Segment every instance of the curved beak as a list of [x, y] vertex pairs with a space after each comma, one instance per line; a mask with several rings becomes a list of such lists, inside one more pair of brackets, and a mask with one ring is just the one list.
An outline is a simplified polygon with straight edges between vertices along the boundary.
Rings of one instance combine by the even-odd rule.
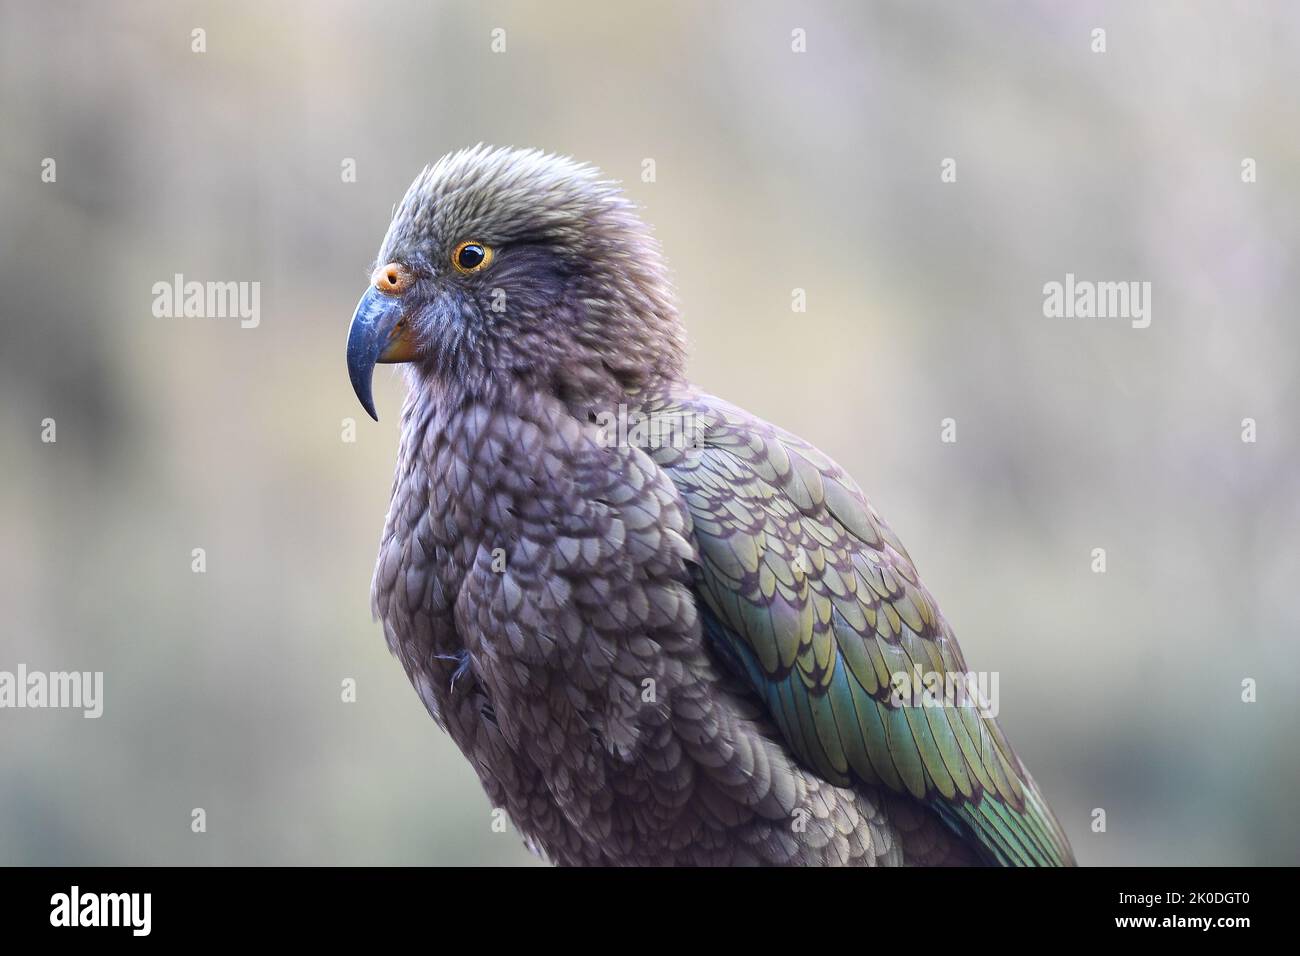
[[387, 294], [372, 286], [360, 299], [350, 326], [347, 344], [347, 360], [349, 376], [356, 395], [365, 410], [374, 420], [378, 421], [372, 394], [373, 369], [376, 364], [410, 362], [417, 356], [405, 317], [401, 298]]

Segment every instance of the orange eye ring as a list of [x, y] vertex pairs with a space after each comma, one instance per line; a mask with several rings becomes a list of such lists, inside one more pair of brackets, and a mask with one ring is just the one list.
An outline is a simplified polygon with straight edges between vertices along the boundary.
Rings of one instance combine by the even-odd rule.
[[451, 262], [454, 268], [461, 274], [470, 274], [484, 270], [491, 264], [493, 257], [493, 251], [491, 247], [481, 242], [473, 240], [458, 243], [451, 256]]

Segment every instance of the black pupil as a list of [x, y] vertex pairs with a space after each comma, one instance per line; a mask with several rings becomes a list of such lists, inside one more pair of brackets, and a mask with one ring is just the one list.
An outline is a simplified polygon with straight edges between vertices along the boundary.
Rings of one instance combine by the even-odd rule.
[[485, 256], [485, 252], [482, 246], [477, 244], [468, 244], [461, 249], [458, 254], [458, 264], [465, 269], [472, 269], [481, 264]]

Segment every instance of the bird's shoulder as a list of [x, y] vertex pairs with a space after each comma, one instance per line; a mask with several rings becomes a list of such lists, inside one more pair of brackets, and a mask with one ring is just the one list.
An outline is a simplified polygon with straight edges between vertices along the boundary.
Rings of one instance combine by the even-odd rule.
[[880, 786], [929, 804], [954, 828], [973, 837], [991, 861], [1047, 864], [1070, 859], [1065, 838], [975, 686], [953, 701], [923, 706], [923, 682], [937, 675], [945, 695], [949, 676], [970, 674], [954, 636], [901, 542], [848, 474], [814, 445], [725, 401], [694, 389], [680, 389], [648, 400], [649, 414], [690, 421], [694, 443], [655, 447], [650, 455], [672, 478], [690, 514], [697, 552], [695, 591], [711, 642], [763, 699], [787, 743], [806, 765], [834, 784]]

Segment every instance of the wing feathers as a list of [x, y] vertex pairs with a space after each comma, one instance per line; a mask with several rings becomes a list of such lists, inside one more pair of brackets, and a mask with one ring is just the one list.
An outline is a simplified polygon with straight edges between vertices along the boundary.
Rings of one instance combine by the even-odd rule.
[[911, 795], [934, 809], [949, 827], [969, 838], [990, 861], [1023, 866], [1073, 862], [1065, 837], [993, 719], [980, 713], [978, 700], [946, 700], [932, 707], [891, 697], [898, 675], [966, 673], [958, 647], [902, 546], [851, 481], [833, 462], [804, 442], [715, 399], [698, 396], [685, 405], [664, 406], [669, 415], [694, 414], [705, 426], [702, 448], [657, 450], [654, 457], [673, 479], [692, 515], [699, 556], [697, 591], [714, 618], [709, 630], [766, 704], [787, 744], [808, 767], [835, 784], [861, 783]]

